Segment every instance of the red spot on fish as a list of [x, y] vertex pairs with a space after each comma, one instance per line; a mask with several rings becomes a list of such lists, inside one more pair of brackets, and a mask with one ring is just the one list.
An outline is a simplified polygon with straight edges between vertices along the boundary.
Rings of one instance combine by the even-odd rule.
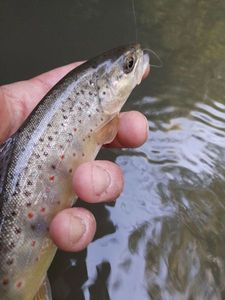
[[32, 219], [34, 215], [33, 214], [32, 212], [29, 212], [27, 215], [29, 219]]
[[41, 213], [43, 213], [47, 210], [46, 209], [45, 207], [41, 207], [40, 210]]
[[63, 155], [60, 156], [61, 160], [62, 160], [66, 157]]
[[8, 278], [7, 278], [3, 278], [2, 283], [2, 284], [6, 286], [7, 284], [8, 286], [9, 280]]
[[31, 243], [31, 246], [34, 247], [36, 243], [36, 241], [34, 239]]
[[21, 288], [22, 284], [22, 281], [20, 281], [16, 283], [16, 287], [19, 288]]
[[55, 176], [50, 176], [49, 179], [52, 183], [53, 182], [55, 178]]

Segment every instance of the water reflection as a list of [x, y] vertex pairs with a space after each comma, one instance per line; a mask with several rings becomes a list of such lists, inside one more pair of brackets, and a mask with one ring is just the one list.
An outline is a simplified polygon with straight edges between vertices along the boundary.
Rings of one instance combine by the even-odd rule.
[[[145, 45], [150, 46], [159, 53], [164, 63], [164, 69], [152, 70], [152, 75], [142, 86], [142, 90], [134, 94], [127, 108], [140, 110], [148, 117], [151, 133], [148, 142], [138, 149], [117, 151], [104, 154], [104, 158], [112, 157], [123, 168], [125, 176], [125, 189], [115, 206], [86, 206], [94, 211], [98, 221], [98, 230], [95, 241], [82, 253], [74, 256], [58, 254], [58, 264], [52, 270], [52, 283], [56, 299], [96, 299], [100, 300], [111, 299], [116, 300], [131, 299], [225, 299], [225, 293], [225, 175], [225, 43], [224, 36], [225, 28], [224, 13], [225, 5], [223, 1], [155, 1], [140, 0], [137, 7], [139, 34]], [[59, 291], [56, 286], [67, 287]], [[71, 256], [76, 260], [71, 265]]]

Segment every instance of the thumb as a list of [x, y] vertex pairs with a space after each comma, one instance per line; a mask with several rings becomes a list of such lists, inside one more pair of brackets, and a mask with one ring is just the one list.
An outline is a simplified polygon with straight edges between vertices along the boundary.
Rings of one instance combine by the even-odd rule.
[[81, 62], [73, 63], [47, 72], [28, 80], [18, 82], [6, 85], [0, 86], [0, 144], [2, 143], [19, 128], [24, 121], [38, 103], [51, 88], [65, 75], [71, 70], [81, 64]]

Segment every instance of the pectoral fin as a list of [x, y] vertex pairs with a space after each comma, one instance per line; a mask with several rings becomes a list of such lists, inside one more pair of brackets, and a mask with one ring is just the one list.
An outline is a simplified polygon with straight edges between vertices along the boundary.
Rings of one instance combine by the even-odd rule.
[[38, 291], [33, 300], [52, 300], [52, 296], [50, 284], [48, 279], [47, 276], [46, 276], [41, 286]]
[[118, 115], [115, 117], [108, 123], [103, 127], [96, 132], [96, 139], [97, 143], [101, 145], [106, 144], [112, 142], [116, 135], [118, 131], [119, 123], [119, 117]]

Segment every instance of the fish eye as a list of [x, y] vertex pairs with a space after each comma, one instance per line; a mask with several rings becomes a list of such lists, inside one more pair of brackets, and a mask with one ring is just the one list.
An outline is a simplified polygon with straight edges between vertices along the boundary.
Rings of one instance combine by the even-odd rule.
[[123, 68], [125, 73], [126, 73], [126, 74], [131, 72], [133, 69], [135, 64], [135, 60], [134, 56], [131, 56], [131, 55], [127, 57], [126, 56]]

